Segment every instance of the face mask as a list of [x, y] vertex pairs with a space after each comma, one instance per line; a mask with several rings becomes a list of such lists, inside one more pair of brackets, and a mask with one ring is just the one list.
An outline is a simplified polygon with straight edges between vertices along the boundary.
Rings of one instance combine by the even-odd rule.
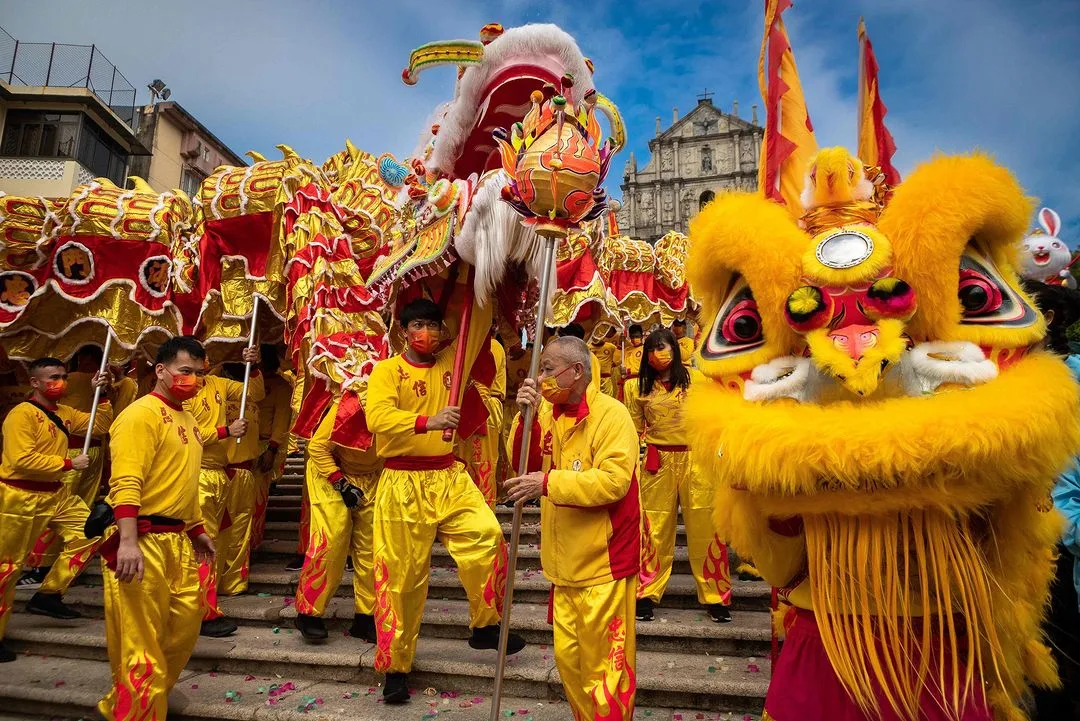
[[166, 370], [166, 372], [170, 377], [168, 388], [170, 395], [179, 402], [188, 400], [195, 396], [199, 391], [200, 385], [199, 379], [193, 375], [175, 375]]
[[640, 338], [631, 338], [631, 345], [634, 347], [640, 347], [642, 344], [642, 339]]
[[671, 366], [673, 358], [673, 352], [669, 349], [651, 351], [649, 355], [649, 364], [654, 370], [663, 371]]
[[439, 342], [439, 332], [426, 329], [421, 330], [410, 330], [406, 333], [409, 346], [413, 351], [420, 355], [428, 355], [434, 353], [438, 346]]
[[571, 392], [571, 388], [564, 388], [558, 382], [558, 378], [573, 366], [568, 366], [555, 375], [546, 377], [541, 381], [540, 388], [541, 394], [543, 398], [554, 405], [563, 404], [568, 400]]
[[51, 381], [46, 381], [42, 393], [46, 398], [52, 401], [56, 401], [60, 399], [66, 394], [67, 388], [67, 380], [53, 380]]

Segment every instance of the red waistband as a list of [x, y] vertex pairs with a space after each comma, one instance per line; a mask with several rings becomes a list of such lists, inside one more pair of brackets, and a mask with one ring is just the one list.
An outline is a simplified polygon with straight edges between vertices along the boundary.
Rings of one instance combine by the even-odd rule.
[[384, 468], [392, 470], [420, 471], [427, 470], [442, 470], [451, 468], [457, 460], [452, 453], [440, 456], [401, 456], [385, 459]]
[[600, 376], [602, 378], [609, 378], [613, 375], [610, 373], [601, 373]]
[[[80, 449], [85, 445], [86, 436], [72, 435], [69, 438], [69, 446], [72, 448], [76, 448]], [[90, 445], [91, 448], [103, 446], [100, 438], [91, 438]]]
[[226, 471], [233, 470], [231, 471], [240, 470], [253, 470], [254, 466], [254, 460], [249, 460], [243, 462], [230, 464], [226, 467]]
[[[159, 516], [138, 516], [137, 521], [137, 532], [138, 536], [150, 534], [177, 533], [183, 533], [186, 526], [185, 521]], [[120, 532], [116, 531], [103, 542], [98, 549], [99, 554], [105, 561], [107, 567], [115, 572], [116, 568], [116, 557], [120, 540]]]
[[15, 479], [0, 478], [0, 483], [2, 483], [22, 490], [34, 492], [54, 492], [60, 490], [62, 485], [60, 481], [39, 481]]
[[652, 444], [647, 444], [647, 446], [661, 452], [685, 452], [689, 451], [689, 447], [686, 445], [674, 445]]

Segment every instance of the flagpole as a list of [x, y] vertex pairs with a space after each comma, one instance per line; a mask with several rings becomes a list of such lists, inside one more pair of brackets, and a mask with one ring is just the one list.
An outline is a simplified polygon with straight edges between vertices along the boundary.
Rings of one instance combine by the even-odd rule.
[[[466, 285], [462, 317], [458, 333], [458, 343], [455, 354], [453, 374], [451, 384], [449, 402], [450, 406], [460, 406], [463, 394], [463, 390], [468, 336], [470, 331], [473, 308], [475, 301], [474, 278], [475, 270], [474, 266], [469, 266], [466, 278]], [[452, 442], [456, 430], [447, 428], [443, 430], [442, 438], [443, 442]]]
[[[102, 391], [102, 387], [96, 384], [94, 392], [93, 401], [90, 411], [89, 423], [84, 440], [84, 445], [82, 451], [83, 456], [88, 454], [91, 443]], [[99, 370], [99, 375], [104, 374], [107, 368], [112, 339], [111, 327], [106, 324], [106, 339], [103, 352], [103, 356]]]
[[[514, 504], [513, 518], [506, 573], [507, 577], [502, 609], [499, 644], [499, 653], [494, 681], [490, 721], [498, 721], [500, 717], [502, 686], [504, 678], [516, 568], [520, 540], [523, 500]], [[557, 237], [544, 237], [544, 245], [537, 314], [537, 331], [531, 355], [529, 377], [535, 381], [539, 375], [544, 323], [552, 289], [551, 282]], [[529, 465], [529, 451], [532, 424], [535, 418], [536, 409], [530, 405], [524, 409], [521, 420], [522, 438], [519, 454], [518, 476], [526, 475]]]
[[[239, 416], [240, 420], [245, 418], [248, 395], [252, 366], [252, 362], [246, 362], [243, 384], [243, 393], [240, 404]], [[256, 336], [256, 332], [259, 304], [259, 295], [253, 296], [253, 308], [247, 348], [254, 347]], [[237, 438], [236, 442], [238, 445], [242, 442], [242, 438]]]

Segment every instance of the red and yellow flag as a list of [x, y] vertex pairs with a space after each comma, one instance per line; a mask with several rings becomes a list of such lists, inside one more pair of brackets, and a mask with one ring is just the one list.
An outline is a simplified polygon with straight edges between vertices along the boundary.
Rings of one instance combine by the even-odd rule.
[[878, 75], [879, 69], [872, 45], [866, 31], [865, 23], [860, 19], [858, 33], [860, 54], [859, 61], [859, 83], [858, 154], [860, 159], [865, 165], [877, 167], [883, 172], [887, 186], [894, 187], [900, 182], [900, 176], [892, 161], [896, 148], [893, 138], [885, 124], [887, 109], [880, 96]]
[[805, 181], [805, 174], [811, 157], [815, 154], [817, 147], [793, 53], [781, 16], [792, 5], [791, 0], [766, 0], [764, 32], [759, 62], [759, 82], [766, 111], [766, 124], [759, 165], [759, 187], [765, 196], [785, 205], [795, 217], [801, 217], [803, 210], [800, 197]]

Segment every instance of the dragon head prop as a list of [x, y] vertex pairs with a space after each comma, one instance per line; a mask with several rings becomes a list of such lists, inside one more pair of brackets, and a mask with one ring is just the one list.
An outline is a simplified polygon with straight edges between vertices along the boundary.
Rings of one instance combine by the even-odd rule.
[[[1024, 234], [1031, 204], [1010, 173], [984, 156], [939, 157], [923, 165], [894, 191], [886, 205], [860, 160], [841, 148], [824, 149], [810, 162], [801, 221], [762, 196], [734, 192], [717, 198], [692, 222], [688, 277], [703, 306], [704, 333], [697, 363], [709, 380], [692, 388], [685, 416], [697, 464], [717, 480], [715, 510], [733, 545], [754, 558], [765, 576], [793, 606], [814, 610], [833, 669], [859, 705], [870, 711], [882, 696], [902, 718], [917, 718], [919, 694], [931, 672], [958, 695], [945, 700], [959, 710], [979, 683], [996, 709], [1013, 714], [1028, 683], [1053, 683], [1053, 665], [1038, 638], [1058, 524], [1047, 497], [1054, 478], [1078, 446], [1077, 391], [1065, 364], [1041, 349], [1045, 321], [1018, 282], [1017, 242]], [[968, 663], [930, 672], [929, 658], [945, 646], [954, 643]], [[919, 629], [932, 626], [939, 635], [929, 642]]]

